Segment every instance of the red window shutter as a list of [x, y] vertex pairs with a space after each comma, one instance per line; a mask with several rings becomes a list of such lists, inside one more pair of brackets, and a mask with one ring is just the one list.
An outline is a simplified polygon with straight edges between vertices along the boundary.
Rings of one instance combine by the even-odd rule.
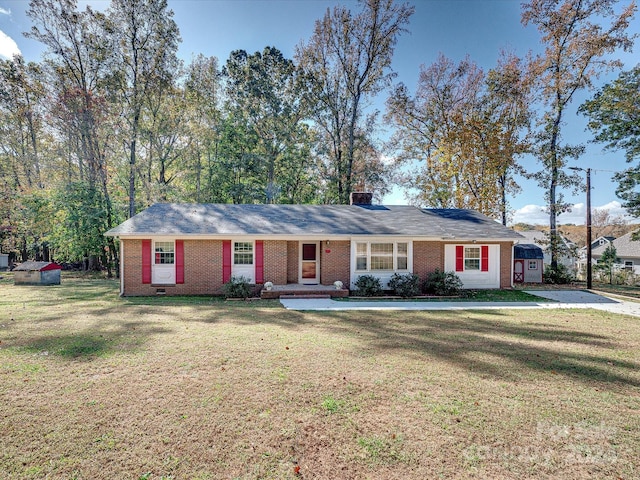
[[142, 240], [142, 284], [151, 284], [151, 253], [152, 244], [151, 240]]
[[176, 284], [184, 284], [184, 240], [175, 240], [175, 254]]
[[264, 242], [259, 240], [255, 241], [255, 284], [264, 284]]
[[456, 259], [455, 268], [457, 272], [464, 271], [464, 247], [460, 245], [456, 246]]
[[226, 239], [223, 243], [223, 283], [229, 282], [231, 275], [231, 241]]
[[484, 272], [488, 272], [489, 270], [489, 247], [485, 245], [486, 246], [481, 246], [481, 271]]

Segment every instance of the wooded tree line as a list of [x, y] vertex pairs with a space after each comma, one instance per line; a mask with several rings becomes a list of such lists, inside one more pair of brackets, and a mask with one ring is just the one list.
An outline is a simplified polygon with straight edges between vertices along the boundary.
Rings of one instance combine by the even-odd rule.
[[[18, 258], [47, 258], [52, 251], [57, 261], [89, 261], [93, 266], [111, 268], [117, 264], [117, 246], [102, 233], [155, 202], [277, 203], [347, 203], [352, 190], [365, 189], [381, 197], [397, 182], [415, 189], [414, 203], [426, 206], [473, 208], [507, 223], [508, 198], [518, 192], [516, 174], [535, 175], [548, 193], [551, 225], [564, 206], [555, 189], [577, 184], [578, 178], [566, 174], [567, 161], [578, 156], [580, 150], [561, 144], [562, 116], [575, 91], [587, 87], [598, 74], [617, 64], [607, 56], [634, 43], [626, 30], [635, 5], [615, 13], [613, 0], [532, 0], [523, 7], [523, 22], [536, 24], [548, 49], [542, 56], [521, 58], [504, 51], [495, 67], [484, 73], [470, 58], [457, 63], [441, 55], [433, 65], [421, 67], [416, 92], [394, 82], [392, 59], [397, 40], [408, 28], [413, 6], [388, 0], [361, 0], [355, 12], [341, 5], [328, 10], [289, 60], [273, 45], [253, 54], [237, 49], [224, 61], [199, 54], [186, 64], [177, 58], [180, 34], [166, 0], [113, 0], [106, 11], [79, 10], [75, 0], [30, 0], [28, 14], [34, 27], [26, 34], [47, 47], [42, 61], [27, 63], [20, 57], [0, 62], [0, 237], [3, 252], [15, 252]], [[611, 117], [597, 101], [605, 96], [604, 89], [584, 111], [594, 119], [590, 127], [614, 147], [627, 148], [628, 136], [611, 137]], [[380, 142], [381, 115], [371, 107], [372, 100], [387, 91], [385, 121], [393, 130], [389, 142]], [[524, 172], [517, 161], [527, 152], [540, 158], [541, 172]], [[608, 29], [593, 25], [594, 17], [612, 20]], [[418, 165], [417, 172], [405, 165]]]

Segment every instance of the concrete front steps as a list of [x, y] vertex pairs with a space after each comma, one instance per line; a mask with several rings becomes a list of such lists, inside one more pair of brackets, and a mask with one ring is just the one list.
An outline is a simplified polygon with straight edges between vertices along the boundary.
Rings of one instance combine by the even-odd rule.
[[261, 298], [266, 299], [274, 299], [283, 298], [292, 299], [315, 298], [347, 297], [349, 294], [349, 289], [337, 289], [332, 285], [313, 285], [291, 284], [285, 285], [274, 285], [270, 290], [262, 289], [260, 293]]

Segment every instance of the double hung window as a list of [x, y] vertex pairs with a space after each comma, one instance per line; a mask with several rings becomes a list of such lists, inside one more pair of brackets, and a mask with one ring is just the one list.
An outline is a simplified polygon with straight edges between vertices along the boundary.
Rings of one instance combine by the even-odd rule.
[[479, 247], [465, 247], [464, 252], [464, 267], [465, 271], [470, 270], [480, 270], [481, 251]]
[[155, 265], [165, 265], [174, 264], [175, 256], [174, 242], [155, 242]]
[[233, 253], [234, 265], [253, 265], [253, 242], [234, 242], [234, 249]]
[[356, 242], [356, 271], [385, 271], [408, 270], [408, 242]]

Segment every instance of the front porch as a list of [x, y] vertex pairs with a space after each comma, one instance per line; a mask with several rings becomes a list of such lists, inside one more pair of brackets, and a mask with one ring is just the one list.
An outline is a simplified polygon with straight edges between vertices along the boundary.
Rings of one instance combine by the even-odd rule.
[[261, 298], [266, 299], [289, 298], [320, 298], [343, 297], [349, 296], [349, 290], [345, 288], [337, 289], [332, 285], [319, 285], [288, 284], [284, 285], [273, 285], [270, 290], [262, 289], [260, 293]]

